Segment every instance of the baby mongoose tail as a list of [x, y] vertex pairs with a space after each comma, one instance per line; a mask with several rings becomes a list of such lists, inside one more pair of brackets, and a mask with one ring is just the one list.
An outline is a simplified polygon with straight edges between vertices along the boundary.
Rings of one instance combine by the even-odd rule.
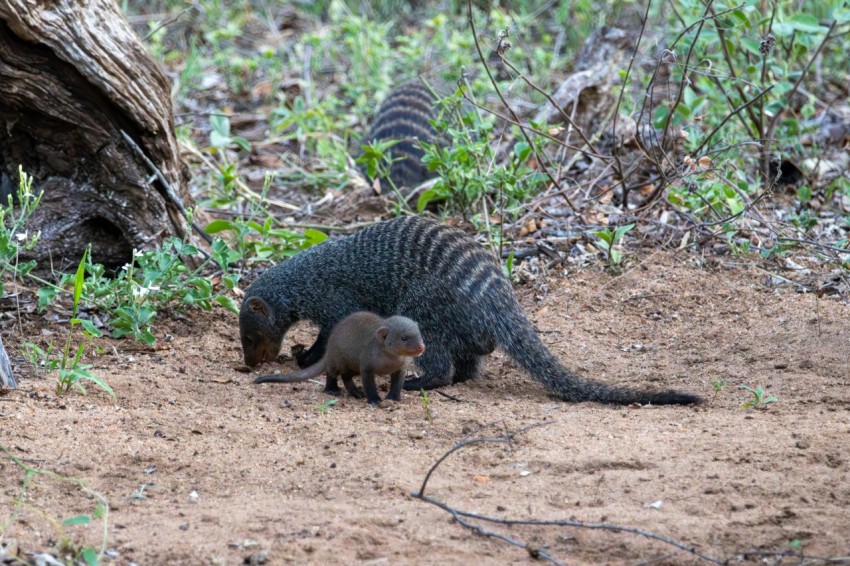
[[285, 374], [273, 374], [261, 376], [256, 378], [253, 383], [257, 384], [262, 383], [295, 383], [307, 381], [320, 376], [325, 370], [325, 360], [323, 359], [318, 362], [306, 368]]

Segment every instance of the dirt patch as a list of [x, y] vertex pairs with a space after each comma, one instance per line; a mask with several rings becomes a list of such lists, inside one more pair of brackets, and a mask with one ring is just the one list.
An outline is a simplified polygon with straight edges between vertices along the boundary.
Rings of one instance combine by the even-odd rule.
[[[105, 353], [90, 360], [118, 393], [115, 401], [100, 392], [56, 398], [53, 379], [29, 375], [19, 362], [20, 390], [0, 399], [0, 442], [33, 466], [82, 479], [110, 500], [109, 543], [116, 563], [238, 563], [266, 552], [270, 563], [526, 563], [527, 551], [477, 536], [452, 521], [447, 513], [410, 497], [433, 462], [469, 431], [500, 418], [510, 430], [543, 420], [550, 424], [521, 433], [511, 445], [481, 445], [453, 454], [430, 481], [429, 494], [458, 508], [507, 518], [576, 519], [638, 527], [684, 542], [720, 559], [752, 549], [783, 551], [796, 539], [808, 555], [845, 556], [850, 552], [850, 465], [850, 395], [848, 391], [850, 323], [842, 301], [770, 288], [761, 270], [724, 264], [698, 268], [680, 259], [656, 254], [617, 280], [593, 269], [547, 279], [546, 292], [522, 286], [520, 299], [546, 344], [571, 368], [604, 381], [626, 385], [680, 388], [712, 399], [703, 407], [630, 408], [558, 402], [501, 354], [490, 356], [481, 380], [445, 389], [464, 403], [431, 394], [431, 421], [416, 395], [408, 392], [393, 410], [373, 409], [361, 401], [343, 399], [323, 414], [321, 384], [252, 386], [253, 377], [230, 369], [242, 361], [235, 316], [222, 311], [170, 322], [157, 350], [144, 350], [127, 341], [101, 340]], [[502, 527], [503, 534], [540, 546], [567, 563], [630, 563], [674, 553], [674, 548], [627, 534], [569, 528]], [[29, 551], [48, 550], [58, 538], [44, 516], [62, 519], [94, 508], [74, 487], [46, 478], [35, 478], [20, 515], [2, 539]], [[9, 515], [23, 475], [19, 468], [0, 456], [3, 523]], [[747, 395], [738, 384], [761, 385], [780, 400], [764, 411], [742, 410]], [[42, 329], [63, 333], [62, 327], [34, 321], [4, 339], [11, 354], [17, 353], [23, 335], [43, 342]], [[95, 524], [66, 529], [79, 543], [98, 544]], [[301, 324], [286, 339], [284, 349], [312, 338], [311, 328]], [[694, 562], [679, 551], [667, 563]], [[716, 396], [710, 382], [727, 382]]]

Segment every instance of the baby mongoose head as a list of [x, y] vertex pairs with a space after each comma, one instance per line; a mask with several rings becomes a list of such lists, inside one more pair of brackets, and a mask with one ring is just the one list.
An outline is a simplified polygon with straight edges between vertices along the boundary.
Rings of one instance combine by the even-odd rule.
[[417, 323], [409, 318], [398, 316], [393, 316], [385, 320], [385, 323], [378, 329], [377, 334], [378, 340], [383, 342], [385, 348], [389, 353], [400, 356], [411, 357], [417, 357], [423, 354], [425, 350], [425, 346]]
[[284, 333], [280, 331], [275, 323], [275, 315], [270, 305], [258, 297], [250, 297], [244, 301], [240, 313], [240, 335], [244, 354], [245, 364], [252, 367], [265, 362], [274, 362], [280, 350]]

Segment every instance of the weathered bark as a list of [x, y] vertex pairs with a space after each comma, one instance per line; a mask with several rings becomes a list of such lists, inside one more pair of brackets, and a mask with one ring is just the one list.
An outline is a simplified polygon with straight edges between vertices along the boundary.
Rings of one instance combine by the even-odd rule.
[[12, 373], [10, 362], [2, 341], [2, 336], [0, 336], [0, 392], [4, 389], [16, 389], [16, 382]]
[[[44, 189], [45, 196], [33, 220], [32, 230], [41, 230], [40, 244], [34, 251], [36, 259], [79, 258], [87, 244], [91, 242], [93, 260], [113, 265], [127, 262], [133, 248], [148, 248], [173, 235], [183, 235], [187, 228], [181, 209], [188, 194], [181, 170], [173, 123], [170, 82], [150, 55], [112, 0], [0, 0], [0, 193], [16, 186], [18, 165], [34, 178], [34, 188]], [[158, 177], [139, 154], [139, 147], [161, 173]], [[122, 130], [138, 147], [122, 138]]]
[[619, 71], [625, 68], [634, 48], [635, 36], [621, 29], [603, 26], [588, 37], [578, 57], [573, 73], [566, 78], [557, 89], [552, 97], [561, 110], [554, 108], [548, 103], [542, 105], [534, 120], [540, 123], [550, 123], [562, 120], [562, 113], [572, 117], [579, 127], [588, 135], [603, 121], [617, 100], [613, 90], [616, 83], [620, 82]]

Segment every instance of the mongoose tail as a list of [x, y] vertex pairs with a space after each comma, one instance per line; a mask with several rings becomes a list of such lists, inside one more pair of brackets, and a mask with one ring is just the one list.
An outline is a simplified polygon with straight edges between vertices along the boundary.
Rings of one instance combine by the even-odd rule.
[[515, 321], [507, 331], [503, 331], [503, 348], [515, 361], [559, 398], [572, 402], [581, 402], [588, 401], [612, 404], [699, 404], [704, 400], [696, 395], [670, 390], [654, 392], [614, 386], [582, 377], [564, 367], [553, 355], [534, 332], [530, 324], [522, 313], [515, 313], [523, 319]]
[[318, 362], [306, 368], [285, 374], [274, 374], [257, 377], [254, 381], [255, 384], [264, 383], [295, 383], [307, 381], [317, 377], [325, 372], [325, 361], [323, 359]]

